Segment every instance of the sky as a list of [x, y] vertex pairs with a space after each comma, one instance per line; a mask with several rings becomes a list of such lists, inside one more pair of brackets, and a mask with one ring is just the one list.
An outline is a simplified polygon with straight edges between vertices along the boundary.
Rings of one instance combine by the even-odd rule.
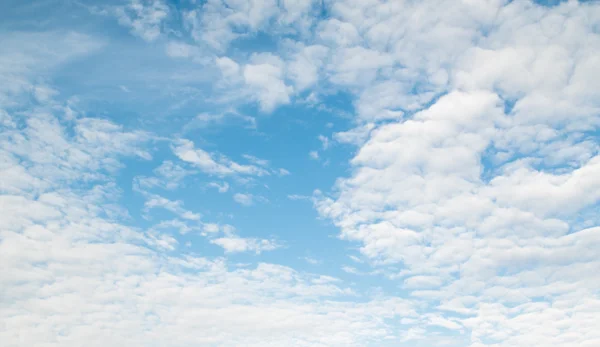
[[591, 347], [600, 345], [600, 1], [454, 0], [114, 0], [4, 0], [0, 2], [0, 339], [2, 346], [112, 346], [175, 347], [208, 346]]

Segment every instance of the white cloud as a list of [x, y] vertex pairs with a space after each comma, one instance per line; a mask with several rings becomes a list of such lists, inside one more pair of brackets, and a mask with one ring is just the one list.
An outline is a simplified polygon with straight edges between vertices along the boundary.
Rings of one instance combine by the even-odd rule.
[[202, 235], [209, 237], [209, 242], [223, 248], [226, 253], [231, 253], [252, 252], [256, 254], [260, 254], [266, 251], [271, 251], [283, 246], [274, 240], [261, 239], [257, 238], [248, 238], [237, 236], [235, 227], [228, 224], [221, 225], [216, 223], [204, 223], [202, 229]]
[[223, 248], [226, 253], [248, 252], [249, 251], [258, 254], [265, 251], [270, 251], [279, 248], [280, 246], [272, 240], [245, 238], [234, 236], [227, 236], [211, 240], [211, 243], [215, 244]]
[[404, 286], [411, 289], [418, 288], [437, 288], [441, 286], [444, 282], [441, 278], [434, 276], [414, 276], [408, 278], [404, 280]]
[[228, 183], [226, 182], [222, 182], [224, 183], [220, 184], [216, 182], [210, 182], [208, 185], [211, 187], [217, 188], [218, 192], [220, 193], [224, 193], [228, 191], [230, 187]]
[[0, 52], [0, 78], [3, 82], [0, 86], [0, 103], [4, 109], [28, 101], [25, 97], [31, 92], [38, 98], [47, 99], [55, 93], [48, 86], [40, 85], [36, 82], [64, 64], [74, 59], [83, 57], [99, 50], [104, 46], [104, 42], [97, 38], [79, 33], [71, 32], [12, 32], [8, 35], [0, 35], [0, 46], [4, 48]]
[[130, 28], [132, 34], [140, 37], [146, 41], [155, 41], [161, 34], [161, 29], [163, 21], [169, 16], [169, 7], [159, 0], [132, 0], [127, 6], [117, 7], [115, 11], [120, 24]]
[[[0, 86], [0, 160], [0, 296], [2, 300], [0, 339], [8, 345], [222, 345], [327, 346], [378, 345], [397, 333], [403, 341], [419, 340], [419, 345], [522, 346], [596, 346], [600, 340], [597, 324], [600, 281], [590, 274], [599, 273], [599, 148], [597, 134], [600, 113], [598, 75], [600, 5], [592, 2], [564, 2], [548, 8], [529, 1], [423, 1], [419, 2], [349, 1], [326, 2], [326, 16], [308, 18], [321, 5], [311, 1], [209, 1], [183, 14], [184, 26], [200, 46], [208, 44], [223, 54], [232, 42], [265, 31], [284, 52], [247, 56], [233, 49], [239, 62], [223, 56], [215, 60], [223, 79], [214, 85], [238, 98], [216, 98], [217, 102], [257, 102], [264, 113], [291, 102], [295, 95], [305, 92], [313, 103], [324, 90], [331, 96], [340, 91], [351, 95], [355, 113], [354, 129], [333, 134], [333, 140], [358, 146], [347, 177], [338, 179], [332, 194], [314, 194], [317, 211], [340, 228], [340, 237], [356, 243], [366, 261], [405, 289], [411, 301], [383, 296], [346, 299], [355, 292], [328, 277], [301, 273], [284, 266], [265, 264], [240, 268], [223, 260], [173, 253], [180, 246], [173, 230], [192, 238], [195, 230], [228, 252], [261, 252], [277, 246], [274, 241], [238, 236], [232, 226], [198, 222], [199, 216], [183, 208], [183, 201], [148, 195], [147, 208], [167, 208], [179, 218], [159, 221], [148, 229], [130, 227], [115, 178], [125, 157], [152, 158], [147, 145], [154, 137], [142, 131], [127, 131], [111, 121], [88, 118], [59, 101], [66, 91], [46, 84], [51, 71], [102, 46], [91, 37], [67, 33], [1, 35]], [[258, 176], [278, 173], [250, 157], [244, 166], [220, 154], [195, 148], [191, 141], [173, 141], [173, 152], [184, 162], [214, 176]], [[134, 1], [120, 10], [122, 24], [147, 41], [158, 40], [172, 9], [157, 1]], [[139, 177], [138, 187], [179, 187], [185, 176], [174, 166], [155, 171], [155, 177]], [[177, 42], [166, 44], [168, 55], [190, 58], [203, 55], [193, 47]], [[201, 114], [197, 123], [220, 124], [224, 118], [217, 114]], [[458, 342], [438, 332], [442, 329], [467, 336]], [[342, 270], [362, 275], [370, 273], [347, 267]], [[388, 323], [402, 317], [400, 329]]]
[[167, 181], [166, 187], [170, 189], [178, 187], [183, 179], [189, 175], [193, 174], [196, 172], [187, 170], [176, 164], [170, 161], [164, 161], [159, 167], [154, 170], [156, 174]]
[[192, 212], [183, 208], [183, 202], [179, 200], [175, 201], [170, 200], [155, 194], [145, 193], [147, 199], [144, 204], [146, 214], [149, 213], [151, 209], [156, 208], [163, 208], [178, 215], [184, 219], [197, 221], [200, 220], [201, 216], [200, 214]]
[[293, 91], [292, 87], [286, 85], [284, 80], [283, 69], [284, 65], [280, 58], [271, 54], [259, 54], [252, 57], [250, 64], [245, 65], [243, 72], [244, 82], [260, 105], [260, 109], [264, 112], [271, 113], [278, 105], [288, 104], [290, 101], [290, 96]]
[[322, 145], [322, 149], [325, 150], [327, 150], [328, 149], [330, 145], [329, 138], [325, 136], [321, 135], [319, 135], [318, 138]]
[[187, 170], [176, 164], [167, 160], [154, 170], [155, 176], [145, 177], [147, 176], [138, 176], [134, 178], [134, 186], [142, 190], [158, 187], [171, 190], [178, 188], [183, 184], [182, 182], [187, 176], [197, 173], [192, 170]]
[[354, 274], [358, 275], [362, 273], [357, 269], [353, 267], [347, 266], [343, 266], [342, 268], [342, 272], [343, 271], [350, 274]]
[[367, 139], [370, 133], [376, 126], [372, 123], [368, 123], [366, 124], [352, 129], [344, 132], [338, 132], [333, 134], [333, 138], [340, 143], [345, 143], [357, 145], [362, 145]]
[[327, 47], [320, 45], [313, 45], [311, 46], [300, 46], [291, 61], [287, 65], [287, 73], [289, 77], [293, 82], [297, 92], [300, 92], [315, 85], [320, 78], [322, 68], [328, 51]]
[[212, 223], [207, 223], [203, 225], [203, 231], [206, 233], [212, 234], [213, 233], [218, 233], [221, 229], [221, 228], [218, 224]]
[[233, 195], [233, 200], [239, 204], [241, 205], [248, 206], [254, 205], [255, 200], [255, 196], [251, 194], [247, 194], [237, 193]]
[[222, 155], [214, 155], [203, 150], [194, 148], [194, 144], [192, 141], [181, 139], [174, 144], [173, 149], [175, 155], [184, 161], [192, 164], [204, 172], [220, 176], [233, 175], [237, 174], [244, 175], [254, 175], [258, 176], [269, 175], [268, 171], [260, 167], [252, 165], [245, 165], [239, 164]]
[[319, 159], [319, 155], [318, 151], [310, 151], [309, 153], [309, 157], [314, 160], [318, 160]]
[[216, 58], [216, 63], [220, 70], [223, 77], [227, 80], [233, 80], [237, 79], [240, 73], [240, 68], [239, 64], [235, 62], [235, 61], [228, 57], [227, 56]]
[[309, 15], [318, 13], [320, 2], [312, 0], [285, 1], [265, 0], [236, 1], [222, 0], [210, 0], [203, 4], [201, 9], [195, 9], [184, 14], [185, 22], [195, 40], [199, 42], [204, 42], [217, 51], [225, 51], [231, 42], [236, 39], [245, 37], [261, 31], [272, 32], [277, 32], [281, 31], [291, 33], [306, 34], [315, 17]]
[[289, 171], [283, 168], [279, 168], [277, 171], [278, 175], [281, 176], [287, 176], [291, 174]]
[[247, 154], [243, 154], [242, 157], [252, 163], [258, 166], [267, 167], [269, 167], [270, 164], [268, 160], [263, 159], [256, 157], [252, 155]]
[[152, 227], [152, 229], [157, 230], [177, 230], [181, 235], [186, 234], [192, 231], [198, 230], [198, 226], [191, 226], [186, 222], [176, 219], [171, 220], [165, 220], [160, 222]]
[[210, 63], [211, 59], [207, 51], [204, 50], [199, 47], [182, 42], [175, 41], [171, 41], [167, 43], [165, 50], [167, 55], [173, 58], [183, 58], [190, 59], [195, 62], [201, 64], [206, 64]]
[[309, 200], [313, 198], [310, 196], [295, 194], [290, 194], [292, 195], [287, 195], [288, 199], [293, 200]]
[[[589, 97], [597, 91], [577, 70], [586, 71], [586, 76], [597, 76], [596, 68], [588, 64], [600, 52], [600, 41], [594, 27], [600, 18], [598, 5], [565, 3], [549, 8], [526, 2], [476, 2], [460, 3], [371, 4], [339, 2], [332, 6], [335, 14], [321, 28], [320, 37], [339, 47], [336, 58], [340, 63], [332, 67], [333, 82], [346, 86], [356, 95], [357, 127], [349, 132], [333, 134], [336, 141], [353, 143], [360, 147], [351, 163], [351, 175], [338, 181], [331, 197], [315, 194], [317, 210], [340, 227], [342, 238], [360, 243], [360, 252], [383, 270], [396, 263], [404, 268], [392, 278], [403, 278], [405, 288], [432, 311], [423, 326], [411, 328], [405, 340], [427, 338], [430, 325], [468, 332], [472, 346], [558, 346], [593, 345], [600, 337], [590, 326], [592, 313], [582, 308], [598, 305], [599, 281], [591, 280], [582, 269], [597, 269], [600, 263], [587, 252], [597, 241], [594, 231], [600, 220], [593, 215], [600, 201], [597, 183], [598, 143], [586, 132], [599, 124], [600, 105]], [[365, 45], [360, 52], [373, 57], [367, 66], [354, 65], [346, 47]], [[581, 21], [584, 13], [594, 13], [592, 21]], [[415, 13], [429, 13], [416, 20]]]
[[319, 260], [311, 257], [304, 257], [303, 259], [308, 263], [312, 265], [318, 265], [322, 263], [323, 262]]
[[184, 127], [188, 130], [200, 128], [201, 129], [207, 128], [211, 126], [220, 126], [238, 123], [244, 124], [247, 127], [252, 129], [256, 128], [256, 119], [250, 116], [244, 115], [234, 110], [230, 110], [220, 113], [200, 113]]

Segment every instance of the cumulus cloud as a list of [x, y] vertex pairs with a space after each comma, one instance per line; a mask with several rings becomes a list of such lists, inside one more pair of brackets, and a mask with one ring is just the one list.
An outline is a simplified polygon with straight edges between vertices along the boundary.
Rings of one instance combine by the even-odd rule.
[[[597, 5], [572, 2], [549, 8], [526, 2], [473, 2], [449, 9], [450, 3], [424, 3], [393, 6], [379, 2], [373, 11], [355, 10], [360, 4], [337, 3], [321, 37], [341, 47], [338, 58], [346, 63], [336, 65], [332, 82], [350, 86], [358, 82], [366, 87], [357, 90], [358, 128], [333, 135], [338, 141], [354, 143], [360, 148], [352, 160], [352, 175], [338, 181], [332, 196], [316, 195], [319, 213], [332, 219], [345, 239], [360, 242], [362, 253], [384, 269], [387, 264], [401, 264], [403, 269], [392, 276], [403, 280], [403, 286], [437, 313], [420, 323], [455, 330], [468, 329], [472, 346], [592, 345], [598, 340], [585, 307], [598, 305], [598, 281], [591, 281], [580, 269], [597, 269], [600, 263], [587, 255], [590, 247], [596, 244], [598, 219], [588, 214], [599, 202], [596, 174], [598, 159], [597, 143], [585, 129], [597, 128], [600, 106], [588, 96], [598, 90], [576, 72], [585, 70], [588, 76], [596, 75], [596, 69], [587, 63], [599, 54], [600, 42], [594, 27], [600, 18]], [[361, 68], [352, 66], [353, 60], [344, 56], [346, 47], [358, 44], [363, 40], [380, 53], [363, 52], [372, 56], [371, 63]], [[403, 16], [420, 13], [439, 13], [416, 22]], [[428, 329], [424, 327], [411, 338], [420, 339]], [[580, 20], [585, 13], [593, 13], [593, 19]], [[347, 28], [336, 35], [332, 28]], [[468, 315], [457, 319], [454, 314]]]
[[252, 92], [259, 104], [262, 111], [267, 112], [272, 112], [276, 106], [290, 103], [290, 95], [293, 91], [293, 88], [285, 84], [283, 72], [283, 63], [279, 57], [269, 54], [260, 54], [253, 57], [250, 63], [245, 66], [243, 71], [243, 75], [245, 83]]
[[[573, 1], [546, 6], [530, 1], [264, 1], [211, 0], [178, 9], [161, 1], [134, 1], [112, 12], [131, 33], [151, 43], [166, 34], [177, 38], [167, 42], [163, 54], [213, 65], [220, 75], [209, 101], [228, 109], [255, 103], [263, 114], [303, 98], [322, 111], [332, 111], [324, 96], [345, 95], [351, 104], [351, 127], [320, 138], [323, 151], [334, 141], [355, 146], [348, 173], [337, 179], [331, 192], [288, 196], [290, 200], [312, 199], [319, 214], [339, 228], [339, 237], [358, 246], [360, 268], [342, 266], [341, 270], [355, 277], [380, 273], [402, 289], [398, 297], [361, 295], [334, 278], [261, 262], [240, 267], [226, 259], [241, 251], [258, 254], [281, 247], [279, 241], [243, 235], [224, 221], [204, 222], [183, 200], [149, 192], [158, 187], [172, 192], [184, 186], [186, 177], [199, 171], [221, 181], [204, 184], [224, 194], [231, 188], [224, 178], [245, 179], [290, 173], [270, 166], [275, 161], [240, 154], [242, 164], [216, 151], [207, 151], [184, 139], [170, 140], [173, 158], [159, 161], [151, 175], [135, 177], [133, 186], [146, 198], [139, 209], [147, 215], [159, 208], [175, 214], [148, 227], [134, 224], [121, 196], [128, 186], [120, 184], [118, 173], [131, 160], [152, 160], [155, 137], [146, 131], [130, 130], [110, 120], [91, 117], [60, 101], [69, 91], [52, 85], [51, 71], [103, 47], [94, 37], [69, 32], [0, 34], [0, 96], [0, 314], [0, 340], [7, 345], [115, 345], [380, 346], [384, 344], [483, 346], [598, 346], [599, 280], [591, 274], [600, 273], [599, 184], [600, 67], [599, 4]], [[180, 250], [181, 235], [206, 237], [206, 243], [223, 248], [224, 258], [208, 258]], [[255, 119], [217, 111], [195, 114], [189, 126], [202, 130], [235, 117], [255, 128]], [[237, 192], [232, 199], [246, 206], [256, 202], [261, 196]], [[261, 53], [244, 51], [243, 46], [265, 40]], [[183, 20], [175, 29], [166, 27], [169, 19]]]

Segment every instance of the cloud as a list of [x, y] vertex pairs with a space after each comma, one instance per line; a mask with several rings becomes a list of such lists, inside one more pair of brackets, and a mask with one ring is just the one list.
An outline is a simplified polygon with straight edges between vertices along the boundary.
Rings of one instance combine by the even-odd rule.
[[260, 201], [266, 201], [265, 197], [260, 196], [256, 196], [252, 194], [235, 193], [233, 197], [234, 201], [242, 205], [246, 206], [250, 206], [254, 204], [255, 202]]
[[163, 208], [178, 215], [184, 219], [197, 221], [200, 220], [201, 216], [200, 214], [192, 212], [183, 208], [183, 202], [178, 200], [174, 201], [167, 199], [158, 195], [146, 193], [147, 199], [144, 204], [144, 210], [147, 214], [152, 208]]
[[256, 128], [256, 120], [254, 117], [243, 115], [236, 111], [229, 111], [221, 113], [216, 114], [208, 113], [200, 113], [192, 120], [186, 125], [186, 130], [193, 129], [202, 129], [207, 128], [213, 126], [220, 126], [234, 124], [239, 123], [243, 124], [247, 127], [252, 129]]
[[216, 58], [216, 65], [220, 70], [223, 77], [226, 81], [235, 81], [239, 77], [240, 69], [239, 64], [227, 56], [225, 56]]
[[176, 142], [173, 147], [173, 151], [181, 160], [192, 164], [204, 172], [210, 174], [219, 176], [236, 175], [250, 175], [261, 176], [270, 174], [268, 171], [260, 167], [252, 165], [245, 165], [239, 164], [222, 155], [214, 155], [203, 150], [194, 148], [194, 144], [192, 141], [181, 139]]
[[132, 0], [128, 5], [115, 8], [115, 13], [120, 24], [129, 28], [132, 34], [140, 37], [146, 41], [155, 41], [161, 34], [161, 30], [162, 24], [169, 15], [169, 7], [160, 0]]
[[294, 194], [293, 194], [286, 196], [291, 200], [309, 200], [313, 197], [310, 196]]
[[221, 228], [218, 224], [212, 223], [207, 223], [203, 225], [203, 231], [208, 234], [217, 233], [221, 230]]
[[327, 57], [328, 49], [327, 47], [320, 45], [316, 45], [306, 46], [300, 45], [295, 48], [297, 50], [290, 62], [286, 65], [288, 78], [292, 80], [297, 91], [302, 91], [314, 86], [319, 80], [321, 76], [325, 58]]
[[202, 64], [206, 64], [210, 63], [211, 58], [206, 50], [199, 47], [182, 42], [176, 41], [170, 41], [166, 46], [166, 53], [169, 57], [176, 58], [182, 58], [189, 59], [197, 63]]
[[347, 131], [334, 133], [333, 137], [337, 142], [358, 145], [362, 145], [367, 139], [369, 135], [371, 130], [375, 128], [375, 125], [372, 123], [367, 123], [367, 124], [360, 126]]
[[[599, 186], [599, 37], [600, 7], [594, 2], [562, 2], [550, 7], [531, 1], [432, 1], [410, 2], [364, 1], [207, 1], [181, 9], [158, 1], [133, 1], [111, 13], [134, 35], [154, 44], [167, 35], [161, 55], [201, 62], [222, 76], [201, 94], [197, 89], [198, 76], [191, 69], [183, 74], [191, 94], [209, 101], [211, 112], [197, 114], [190, 124], [202, 129], [237, 119], [252, 125], [254, 120], [218, 111], [255, 103], [263, 114], [299, 100], [333, 114], [325, 96], [344, 95], [350, 128], [334, 133], [330, 140], [355, 145], [349, 167], [330, 192], [316, 192], [311, 198], [321, 217], [329, 219], [364, 260], [360, 270], [348, 266], [340, 269], [358, 276], [381, 274], [403, 290], [389, 297], [370, 280], [366, 284], [375, 295], [370, 297], [334, 278], [263, 262], [242, 266], [225, 260], [234, 252], [262, 253], [280, 246], [275, 240], [239, 235], [229, 223], [199, 221], [200, 215], [185, 209], [184, 196], [170, 197], [195, 170], [212, 176], [244, 180], [287, 172], [271, 168], [265, 159], [240, 155], [243, 165], [222, 154], [201, 149], [188, 140], [170, 140], [175, 160], [160, 157], [153, 174], [136, 176], [134, 189], [147, 193], [144, 207], [120, 196], [130, 193], [119, 172], [125, 167], [142, 171], [157, 152], [158, 138], [148, 132], [121, 126], [104, 114], [65, 102], [73, 88], [52, 72], [72, 68], [68, 64], [104, 47], [95, 37], [66, 31], [0, 34], [0, 105], [0, 286], [0, 340], [9, 345], [125, 345], [370, 346], [407, 344], [473, 346], [596, 346], [600, 340], [597, 324], [600, 281], [590, 274], [600, 273]], [[139, 223], [136, 212], [158, 208], [173, 212], [176, 218]], [[228, 256], [207, 258], [193, 253], [192, 244], [217, 244]], [[169, 188], [169, 198], [148, 191], [154, 188]], [[229, 183], [205, 183], [226, 192]], [[252, 203], [259, 196], [237, 193]], [[262, 53], [246, 52], [260, 42]], [[55, 23], [46, 21], [36, 32]], [[141, 124], [153, 124], [148, 115]]]
[[292, 87], [286, 85], [284, 80], [283, 71], [284, 65], [280, 58], [271, 54], [259, 54], [252, 56], [251, 63], [244, 66], [243, 75], [246, 86], [252, 91], [254, 97], [258, 102], [262, 111], [269, 113], [273, 111], [278, 106], [290, 103], [290, 96], [293, 91]]
[[172, 220], [166, 220], [159, 223], [153, 226], [152, 229], [157, 230], [177, 230], [177, 232], [183, 235], [199, 229], [196, 225], [191, 226], [186, 222], [176, 219]]
[[155, 176], [138, 176], [134, 178], [134, 184], [141, 190], [149, 189], [155, 187], [159, 187], [170, 190], [173, 190], [180, 187], [183, 183], [182, 182], [187, 176], [195, 174], [196, 172], [192, 170], [187, 170], [169, 160], [167, 160], [154, 170]]
[[[123, 159], [129, 157], [151, 158], [148, 143], [152, 137], [145, 132], [129, 132], [106, 120], [84, 118], [68, 121], [58, 118], [51, 112], [28, 111], [21, 114], [3, 116], [3, 130], [0, 142], [3, 169], [13, 172], [14, 176], [3, 175], [0, 216], [0, 294], [2, 300], [0, 338], [6, 346], [31, 345], [56, 345], [67, 346], [121, 344], [136, 346], [168, 345], [177, 346], [222, 344], [267, 345], [303, 346], [308, 345], [361, 345], [391, 333], [391, 328], [378, 317], [415, 316], [415, 312], [411, 304], [401, 299], [379, 297], [358, 302], [344, 300], [352, 291], [321, 276], [297, 271], [285, 266], [263, 263], [241, 269], [220, 258], [210, 259], [186, 253], [173, 253], [179, 246], [177, 239], [164, 232], [170, 229], [188, 232], [187, 223], [177, 220], [161, 221], [149, 230], [132, 226], [122, 215], [111, 213], [119, 203], [120, 190], [116, 185], [116, 173], [124, 166]], [[260, 252], [277, 247], [273, 242], [232, 236], [232, 229], [223, 227], [224, 236], [214, 240], [230, 251], [246, 250]], [[148, 207], [164, 207], [185, 214], [179, 202], [152, 196]], [[156, 173], [165, 177], [178, 177], [180, 171], [172, 164], [163, 164]]]
[[309, 153], [309, 157], [314, 160], [318, 160], [319, 159], [319, 155], [318, 151], [310, 151]]
[[276, 249], [280, 247], [278, 244], [271, 240], [259, 239], [245, 238], [234, 236], [227, 236], [225, 237], [219, 238], [211, 240], [211, 243], [215, 244], [223, 248], [226, 253], [248, 252], [249, 251], [259, 254], [265, 251], [270, 251]]
[[322, 149], [325, 150], [327, 150], [328, 149], [330, 145], [329, 138], [325, 136], [321, 135], [319, 135], [318, 138], [322, 145]]
[[57, 91], [35, 82], [43, 78], [62, 65], [66, 63], [98, 51], [105, 45], [104, 41], [95, 37], [70, 31], [62, 32], [58, 31], [52, 32], [13, 32], [8, 35], [0, 35], [0, 45], [4, 48], [0, 54], [0, 77], [4, 82], [0, 87], [0, 102], [3, 108], [16, 106], [27, 100], [23, 97], [31, 92], [42, 102], [49, 99]]
[[319, 260], [311, 257], [305, 257], [301, 259], [303, 259], [308, 263], [312, 265], [318, 265], [322, 263], [323, 262]]
[[222, 182], [224, 183], [220, 184], [216, 182], [210, 182], [208, 185], [211, 187], [217, 188], [218, 192], [220, 193], [224, 193], [228, 191], [230, 187], [228, 183], [226, 182]]
[[277, 171], [278, 175], [281, 176], [287, 176], [291, 174], [289, 171], [283, 168], [279, 168]]
[[312, 0], [291, 1], [287, 0], [278, 2], [273, 0], [259, 1], [245, 1], [239, 2], [216, 0], [210, 0], [203, 4], [201, 8], [188, 11], [184, 15], [185, 24], [189, 29], [193, 38], [198, 42], [203, 42], [218, 51], [225, 51], [232, 41], [263, 31], [268, 32], [279, 31], [291, 33], [306, 34], [314, 19], [311, 14], [318, 14], [320, 2]]
[[252, 163], [258, 166], [267, 167], [270, 165], [269, 161], [264, 159], [261, 159], [252, 155], [247, 154], [243, 154], [242, 157]]
[[[574, 3], [546, 7], [526, 2], [474, 2], [449, 9], [450, 3], [378, 4], [366, 11], [342, 1], [332, 6], [333, 17], [323, 24], [320, 37], [341, 48], [336, 50], [338, 64], [331, 67], [333, 83], [351, 87], [356, 96], [357, 126], [351, 131], [334, 134], [336, 140], [358, 145], [350, 176], [338, 180], [330, 196], [316, 194], [316, 207], [322, 216], [330, 218], [341, 230], [340, 237], [359, 243], [361, 253], [376, 266], [393, 273], [393, 266], [402, 266], [393, 276], [402, 279], [411, 297], [418, 298], [432, 315], [406, 335], [406, 339], [425, 338], [431, 325], [453, 330], [466, 329], [471, 339], [470, 346], [567, 346], [593, 344], [600, 337], [585, 325], [591, 323], [582, 306], [598, 305], [598, 281], [590, 281], [581, 268], [597, 269], [600, 263], [588, 255], [589, 246], [597, 243], [596, 227], [599, 220], [589, 215], [600, 203], [595, 180], [598, 157], [597, 142], [586, 132], [598, 123], [599, 105], [588, 98], [594, 88], [574, 71], [584, 69], [589, 77], [597, 73], [588, 63], [600, 50], [593, 22], [579, 21], [594, 5]], [[370, 63], [356, 66], [346, 47], [367, 46], [353, 51], [356, 56], [371, 56]], [[419, 13], [439, 13], [416, 20], [404, 16]], [[558, 24], [571, 30], [554, 30]]]

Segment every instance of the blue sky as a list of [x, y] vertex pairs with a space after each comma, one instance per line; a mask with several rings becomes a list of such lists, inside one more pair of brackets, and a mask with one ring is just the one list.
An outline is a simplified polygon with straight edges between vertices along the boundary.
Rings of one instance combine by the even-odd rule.
[[591, 274], [600, 272], [600, 159], [598, 130], [600, 126], [600, 7], [597, 2], [522, 1], [242, 0], [8, 1], [0, 3], [0, 340], [8, 346], [380, 346], [560, 346], [594, 346], [599, 344], [600, 280]]

